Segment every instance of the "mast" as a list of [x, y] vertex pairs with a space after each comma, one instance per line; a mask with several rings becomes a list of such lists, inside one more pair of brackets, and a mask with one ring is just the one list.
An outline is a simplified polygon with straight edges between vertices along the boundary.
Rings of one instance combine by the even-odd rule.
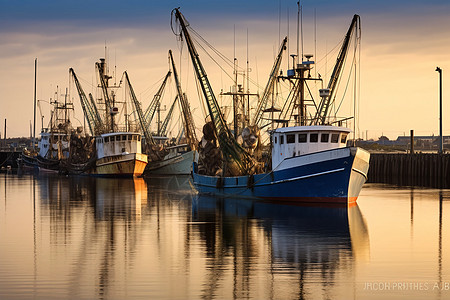
[[178, 99], [178, 95], [176, 95], [175, 99], [172, 104], [161, 126], [160, 131], [161, 136], [167, 136], [167, 131], [168, 125], [172, 117], [174, 109]]
[[171, 73], [170, 69], [166, 75], [162, 83], [157, 92], [154, 96], [152, 100], [147, 108], [144, 113], [144, 118], [146, 122], [146, 123], [149, 127], [153, 119], [164, 90], [169, 77], [170, 77]]
[[261, 128], [263, 119], [262, 118], [264, 111], [267, 107], [267, 105], [270, 95], [272, 95], [272, 105], [271, 109], [273, 114], [273, 95], [278, 73], [281, 65], [283, 51], [286, 50], [287, 37], [285, 37], [282, 42], [280, 48], [278, 55], [275, 61], [270, 74], [269, 79], [264, 91], [261, 99], [256, 110], [252, 125], [257, 125]]
[[192, 151], [198, 149], [198, 141], [196, 136], [194, 122], [190, 110], [188, 102], [185, 95], [182, 91], [181, 86], [173, 57], [171, 49], [169, 51], [169, 55], [172, 66], [172, 69], [177, 89], [178, 99], [180, 102], [182, 110], [184, 129], [185, 127], [185, 135], [187, 139], [187, 142], [190, 146]]
[[92, 135], [96, 135], [102, 132], [103, 124], [92, 96], [93, 95], [89, 93], [90, 101], [88, 100], [82, 87], [72, 67], [71, 69], [70, 67], [69, 72], [73, 79], [79, 95], [81, 105], [85, 116], [87, 120], [88, 126]]
[[[32, 137], [33, 144], [32, 148], [34, 153], [35, 147], [35, 142], [36, 138], [35, 138], [36, 120], [36, 106], [37, 100], [36, 96], [37, 82], [37, 58], [35, 58], [35, 67], [34, 86], [34, 112], [33, 131], [33, 139]], [[6, 118], [5, 120], [5, 138], [6, 136]]]
[[247, 29], [247, 56], [247, 69], [246, 67], [247, 74], [247, 78], [246, 76], [247, 82], [247, 92], [246, 90], [247, 96], [247, 113], [245, 118], [244, 119], [244, 127], [250, 124], [250, 119], [250, 76], [249, 57], [248, 34], [248, 27]]
[[[142, 130], [146, 140], [146, 144], [147, 146], [156, 144], [150, 132], [149, 131], [148, 124], [146, 124], [141, 107], [141, 105], [138, 101], [133, 88], [130, 82], [127, 72], [126, 71], [124, 72], [125, 78], [126, 84], [127, 84], [130, 95], [132, 99], [132, 102], [138, 115], [139, 120], [141, 127]], [[150, 152], [151, 147], [147, 147]]]
[[206, 73], [194, 45], [187, 28], [186, 22], [183, 15], [182, 15], [177, 7], [172, 12], [180, 23], [183, 35], [187, 44], [195, 72], [208, 106], [209, 113], [213, 124], [214, 130], [217, 135], [220, 147], [227, 167], [231, 167], [231, 165], [235, 164], [241, 174], [249, 174], [250, 170], [254, 164], [249, 154], [236, 142], [227, 125], [218, 103], [214, 94]]
[[104, 98], [106, 114], [105, 115], [107, 120], [108, 120], [108, 116], [109, 114], [110, 124], [110, 132], [114, 132], [114, 115], [117, 114], [118, 110], [114, 106], [114, 96], [111, 102], [111, 100], [108, 91], [109, 83], [108, 85], [108, 80], [112, 78], [112, 77], [107, 75], [106, 72], [106, 62], [104, 58], [100, 58], [100, 62], [96, 62], [96, 69], [97, 67], [100, 82], [100, 86], [102, 89], [103, 94]]
[[337, 86], [348, 51], [352, 34], [356, 29], [360, 19], [359, 15], [355, 14], [348, 30], [345, 37], [338, 56], [336, 62], [335, 66], [330, 79], [327, 89], [320, 90], [321, 95], [322, 99], [320, 103], [315, 117], [312, 122], [316, 125], [322, 125], [326, 124], [326, 119], [328, 115], [329, 106], [335, 96]]
[[[67, 108], [67, 97], [68, 89], [66, 86], [66, 90], [64, 100], [64, 107]], [[64, 112], [64, 122], [67, 122], [67, 109], [65, 109]]]

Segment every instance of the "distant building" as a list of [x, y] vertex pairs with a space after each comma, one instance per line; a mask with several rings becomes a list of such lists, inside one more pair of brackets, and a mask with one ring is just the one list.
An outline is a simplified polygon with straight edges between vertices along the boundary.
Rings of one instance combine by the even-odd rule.
[[[410, 144], [411, 136], [398, 136], [396, 140], [390, 140], [385, 136], [380, 136], [377, 141], [371, 140], [364, 141], [359, 139], [357, 142], [358, 146], [363, 146], [372, 147], [378, 145], [384, 147], [395, 147], [397, 150], [402, 149], [407, 150], [410, 148]], [[439, 145], [439, 136], [414, 136], [414, 146], [415, 150], [422, 151], [432, 150], [434, 151], [438, 149]], [[444, 149], [450, 150], [450, 136], [443, 136], [443, 143]]]
[[[415, 146], [420, 147], [432, 148], [440, 146], [439, 145], [439, 136], [414, 136], [414, 140]], [[397, 146], [398, 145], [409, 145], [411, 137], [409, 136], [399, 136], [396, 141]], [[443, 144], [449, 146], [450, 146], [450, 136], [443, 136]]]

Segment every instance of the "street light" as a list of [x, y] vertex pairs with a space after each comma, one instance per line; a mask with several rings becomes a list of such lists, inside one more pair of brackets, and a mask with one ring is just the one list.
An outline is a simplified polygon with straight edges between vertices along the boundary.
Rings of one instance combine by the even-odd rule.
[[438, 151], [441, 155], [443, 152], [443, 144], [442, 125], [442, 69], [438, 67], [437, 66], [436, 70], [439, 74], [439, 105], [440, 109], [439, 126], [439, 147]]

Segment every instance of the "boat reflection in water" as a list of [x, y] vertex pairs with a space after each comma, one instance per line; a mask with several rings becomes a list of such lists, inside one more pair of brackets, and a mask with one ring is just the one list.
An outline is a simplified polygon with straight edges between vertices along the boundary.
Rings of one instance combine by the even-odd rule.
[[[286, 205], [246, 200], [225, 199], [199, 196], [193, 193], [189, 176], [117, 179], [109, 178], [39, 176], [31, 178], [31, 186], [34, 190], [32, 238], [34, 242], [29, 252], [34, 261], [27, 265], [33, 280], [23, 279], [30, 287], [25, 290], [23, 299], [35, 295], [52, 295], [59, 299], [214, 299], [257, 299], [332, 298], [334, 294], [349, 298], [354, 297], [357, 266], [358, 262], [369, 258], [369, 239], [366, 225], [357, 205], [350, 207], [314, 207]], [[18, 291], [4, 292], [7, 297]], [[17, 250], [6, 253], [12, 257]]]
[[50, 212], [60, 214], [62, 208], [67, 208], [62, 211], [68, 213], [72, 207], [88, 205], [94, 208], [95, 216], [97, 220], [101, 220], [112, 219], [116, 217], [133, 218], [139, 219], [141, 215], [141, 208], [147, 204], [147, 186], [145, 182], [142, 178], [91, 178], [82, 176], [69, 178], [57, 176], [49, 176], [39, 178], [41, 198], [44, 205], [49, 204]]
[[98, 178], [96, 181], [96, 215], [97, 219], [111, 219], [115, 217], [124, 215], [129, 217], [133, 216], [137, 219], [141, 219], [141, 208], [147, 204], [147, 185], [142, 178], [119, 179], [115, 178]]
[[[332, 296], [334, 288], [342, 289], [349, 288], [346, 292], [338, 292], [350, 296], [355, 285], [355, 261], [369, 261], [369, 237], [366, 223], [357, 205], [332, 207], [280, 205], [276, 203], [199, 196], [192, 204], [194, 221], [206, 243], [206, 252], [210, 258], [208, 268], [210, 272], [209, 286], [211, 290], [204, 295], [207, 298], [216, 294], [215, 287], [219, 281], [228, 281], [224, 277], [232, 275], [233, 288], [241, 296], [250, 293], [254, 297], [272, 295], [280, 299], [307, 298], [307, 294], [321, 295], [326, 298]], [[224, 249], [233, 253], [233, 272], [228, 272], [226, 267], [222, 269], [218, 266], [224, 265], [228, 255], [224, 255]], [[251, 283], [250, 278], [260, 278], [258, 283]], [[338, 282], [347, 282], [347, 286], [341, 284], [333, 287]]]

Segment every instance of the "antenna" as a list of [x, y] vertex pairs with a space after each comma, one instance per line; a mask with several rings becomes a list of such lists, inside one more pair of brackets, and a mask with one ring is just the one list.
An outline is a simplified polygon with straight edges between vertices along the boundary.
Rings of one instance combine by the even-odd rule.
[[[301, 4], [300, 6], [300, 15], [301, 23], [300, 21], [301, 25], [300, 27], [301, 31], [301, 54], [302, 56], [301, 57], [303, 61], [303, 55], [304, 51], [303, 46], [303, 8]], [[300, 1], [299, 2], [300, 4]]]
[[281, 43], [281, 39], [280, 41], [281, 35], [281, 0], [279, 0], [279, 10], [278, 15], [279, 13], [278, 19], [279, 17], [278, 24], [278, 32], [279, 44]]
[[[287, 8], [287, 35], [290, 40], [289, 29], [289, 8]], [[287, 53], [290, 53], [290, 44], [289, 42], [287, 47], [288, 47], [287, 51], [288, 49]], [[289, 71], [289, 59], [288, 62], [288, 68], [287, 68]]]
[[[247, 114], [248, 122], [250, 122], [250, 104], [249, 106], [250, 101], [250, 97], [249, 92], [250, 94], [249, 84], [249, 80], [250, 74], [249, 76], [250, 71], [249, 64], [249, 55], [248, 38], [248, 27], [247, 30], [247, 71], [247, 95]], [[245, 119], [244, 117], [244, 122], [246, 122]]]
[[[297, 4], [298, 8], [297, 13], [297, 53], [296, 51], [297, 55], [298, 57], [299, 55], [299, 30], [300, 14], [300, 1], [298, 1]], [[294, 69], [295, 67], [295, 61], [294, 63]], [[303, 54], [302, 57], [303, 59]]]
[[248, 27], [247, 30], [247, 93], [249, 93], [249, 74], [250, 70], [249, 65], [249, 45], [248, 41], [249, 43], [248, 36]]
[[[317, 61], [317, 30], [316, 13], [316, 9], [314, 9], [314, 56], [316, 59]], [[317, 68], [314, 69], [315, 73], [315, 77], [317, 77]]]
[[115, 58], [114, 61], [115, 59], [114, 66], [114, 76], [115, 82], [114, 80], [114, 85], [117, 86], [117, 81], [116, 83], [117, 77], [117, 73], [116, 69], [117, 71], [116, 58], [116, 50], [115, 48], [115, 52], [114, 54]]

